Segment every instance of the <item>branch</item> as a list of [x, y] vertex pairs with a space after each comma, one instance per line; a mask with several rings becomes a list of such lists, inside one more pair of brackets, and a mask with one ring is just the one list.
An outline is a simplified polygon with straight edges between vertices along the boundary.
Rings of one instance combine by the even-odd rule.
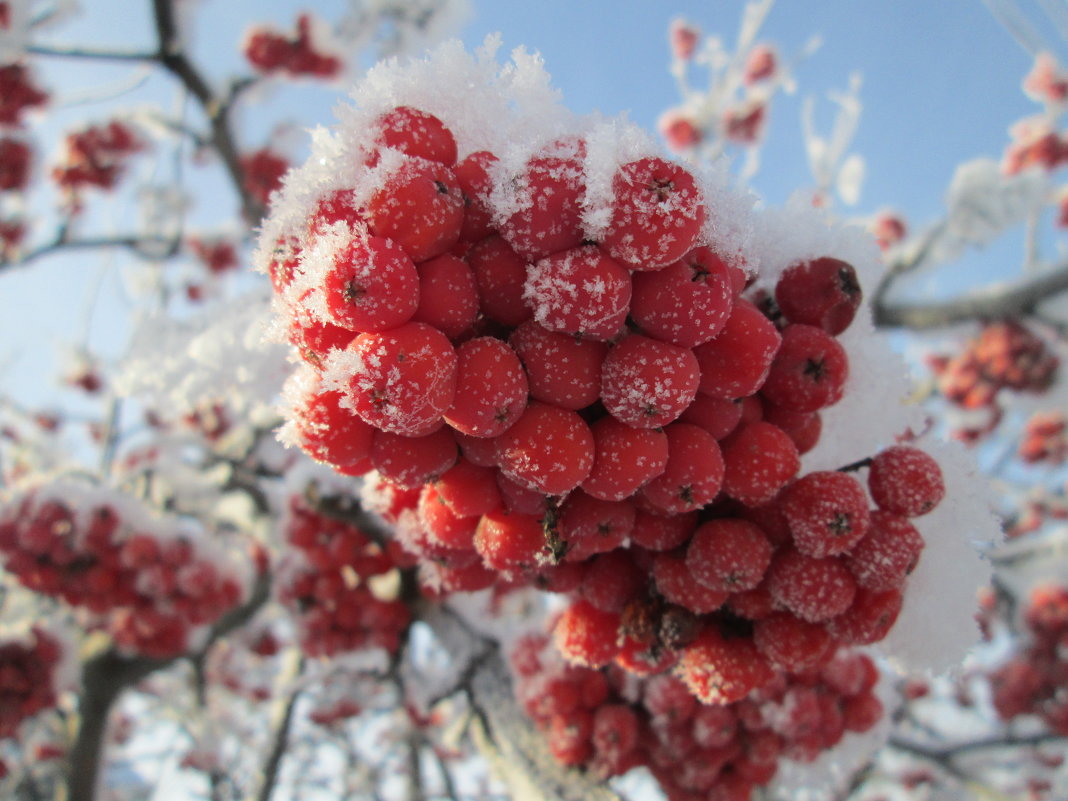
[[26, 49], [29, 54], [54, 57], [102, 60], [153, 62], [158, 60], [158, 53], [143, 51], [127, 51], [108, 48], [90, 48], [86, 47], [29, 45]]
[[1068, 290], [1068, 264], [1063, 264], [1048, 273], [1013, 284], [990, 286], [944, 302], [929, 304], [890, 304], [885, 302], [877, 290], [872, 312], [877, 327], [902, 327], [914, 330], [927, 330], [963, 322], [1031, 314], [1038, 305], [1052, 296]]
[[240, 197], [244, 215], [249, 224], [255, 226], [265, 214], [265, 208], [244, 189], [244, 172], [241, 167], [236, 144], [230, 125], [230, 113], [232, 104], [246, 84], [240, 82], [233, 87], [225, 101], [217, 96], [203, 76], [185, 54], [180, 38], [172, 0], [152, 0], [159, 46], [158, 59], [162, 66], [175, 75], [196, 98], [210, 121], [212, 132], [212, 140]]
[[0, 271], [13, 267], [26, 266], [32, 262], [58, 252], [69, 250], [88, 250], [114, 248], [123, 248], [131, 251], [140, 258], [153, 261], [173, 256], [180, 248], [180, 240], [160, 237], [124, 236], [114, 236], [77, 239], [68, 239], [62, 231], [53, 241], [30, 251], [13, 261], [0, 261]]
[[[67, 801], [94, 801], [105, 740], [106, 728], [111, 709], [123, 691], [143, 680], [156, 671], [169, 667], [185, 655], [162, 659], [123, 655], [113, 648], [87, 660], [82, 669], [82, 691], [79, 701], [80, 722], [75, 741], [71, 749], [67, 769]], [[269, 594], [270, 578], [266, 573], [259, 577], [247, 602], [224, 615], [213, 625], [205, 651], [220, 637], [245, 624], [266, 601]]]
[[[283, 713], [275, 731], [271, 750], [261, 772], [263, 777], [259, 792], [257, 796], [258, 801], [269, 801], [275, 788], [282, 761], [288, 748], [288, 740], [296, 705], [301, 694], [300, 685], [291, 692], [285, 705]], [[303, 657], [298, 662], [296, 670], [298, 676], [303, 670]]]

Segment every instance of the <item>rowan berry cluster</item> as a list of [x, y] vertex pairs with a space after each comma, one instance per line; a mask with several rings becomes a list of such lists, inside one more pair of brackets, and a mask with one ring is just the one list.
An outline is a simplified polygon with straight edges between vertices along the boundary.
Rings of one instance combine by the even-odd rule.
[[131, 156], [145, 149], [146, 145], [143, 139], [129, 124], [119, 120], [113, 120], [100, 125], [94, 125], [67, 135], [63, 162], [52, 169], [52, 176], [58, 185], [68, 190], [77, 190], [90, 186], [105, 190], [113, 189], [126, 169]]
[[315, 656], [336, 654], [371, 647], [380, 647], [393, 654], [398, 650], [410, 621], [410, 613], [404, 602], [379, 596], [370, 580], [388, 573], [395, 568], [393, 559], [355, 525], [317, 513], [301, 497], [291, 499], [286, 527], [288, 544], [301, 556], [299, 562], [285, 566], [278, 591], [280, 599], [293, 613], [298, 623], [300, 643], [304, 652]]
[[1018, 320], [1007, 319], [984, 324], [977, 336], [966, 342], [960, 352], [953, 356], [934, 356], [927, 361], [937, 379], [938, 389], [949, 402], [966, 410], [977, 410], [986, 414], [982, 423], [962, 428], [957, 434], [966, 441], [974, 441], [991, 432], [999, 424], [1002, 413], [997, 396], [1003, 391], [1038, 393], [1047, 390], [1056, 378], [1059, 361], [1046, 342]]
[[0, 739], [16, 736], [18, 728], [23, 721], [45, 710], [55, 707], [58, 701], [56, 682], [56, 672], [63, 655], [63, 646], [60, 641], [39, 627], [34, 627], [25, 637], [8, 637], [0, 642]]
[[513, 670], [518, 680], [517, 695], [538, 728], [546, 733], [550, 751], [561, 764], [584, 768], [601, 779], [621, 775], [641, 765], [650, 771], [670, 801], [747, 801], [755, 788], [765, 785], [775, 776], [782, 759], [808, 763], [839, 742], [847, 732], [866, 732], [882, 718], [882, 705], [874, 692], [879, 673], [868, 656], [843, 649], [821, 668], [798, 673], [778, 672], [773, 682], [749, 698], [728, 704], [701, 704], [681, 681], [667, 673], [638, 678], [616, 666], [598, 670], [561, 663], [545, 637], [531, 636], [520, 639], [512, 655]]
[[102, 492], [98, 494], [79, 484], [60, 481], [22, 495], [0, 510], [0, 549], [6, 570], [32, 591], [58, 598], [89, 613], [92, 625], [106, 630], [123, 650], [156, 658], [168, 658], [187, 650], [195, 633], [214, 622], [243, 597], [245, 587], [235, 568], [199, 538], [141, 513]]
[[1034, 413], [1026, 423], [1023, 437], [1018, 452], [1020, 459], [1028, 463], [1047, 462], [1054, 465], [1063, 463], [1068, 457], [1068, 421], [1063, 413], [1054, 411]]
[[337, 56], [320, 50], [320, 45], [313, 40], [313, 19], [309, 13], [298, 15], [296, 36], [290, 36], [265, 27], [257, 27], [248, 34], [242, 50], [251, 65], [259, 71], [267, 73], [283, 73], [293, 77], [308, 76], [319, 78], [333, 78], [342, 70], [342, 62]]
[[1007, 721], [1022, 715], [1037, 715], [1054, 733], [1068, 735], [1068, 697], [1065, 693], [1065, 679], [1068, 663], [1065, 659], [1065, 646], [1068, 641], [1068, 589], [1058, 584], [1039, 585], [1030, 593], [1022, 620], [1028, 642], [1005, 663], [989, 675], [993, 705], [999, 716]]
[[259, 261], [273, 281], [280, 321], [303, 363], [288, 385], [289, 421], [283, 437], [346, 475], [363, 475], [376, 509], [397, 526], [397, 538], [446, 592], [529, 585], [573, 598], [554, 629], [554, 644], [571, 664], [595, 669], [611, 664], [637, 676], [673, 671], [687, 692], [706, 704], [731, 705], [773, 685], [779, 671], [802, 673], [825, 667], [841, 645], [874, 643], [884, 637], [900, 611], [905, 579], [916, 563], [924, 542], [909, 519], [930, 512], [945, 492], [937, 462], [918, 448], [896, 445], [862, 462], [868, 485], [846, 471], [801, 472], [801, 455], [820, 441], [821, 412], [843, 397], [849, 372], [848, 355], [837, 337], [851, 324], [863, 297], [853, 265], [831, 256], [796, 259], [761, 296], [748, 289], [742, 254], [718, 249], [706, 223], [713, 214], [700, 180], [684, 167], [649, 154], [626, 154], [606, 166], [584, 135], [560, 136], [517, 158], [482, 150], [465, 154], [443, 119], [411, 106], [395, 106], [369, 121], [368, 129], [321, 161], [353, 179], [346, 185], [307, 190], [294, 214], [292, 194], [283, 197], [285, 225], [268, 225]]

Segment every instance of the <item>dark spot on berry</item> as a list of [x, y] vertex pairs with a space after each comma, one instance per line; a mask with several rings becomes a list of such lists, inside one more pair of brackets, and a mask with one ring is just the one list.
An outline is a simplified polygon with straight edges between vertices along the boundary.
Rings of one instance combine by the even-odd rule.
[[443, 194], [448, 194], [449, 190], [447, 185], [441, 181], [435, 180], [434, 182], [438, 193]]
[[823, 359], [815, 359], [809, 358], [806, 362], [802, 373], [817, 383], [823, 379], [826, 373]]

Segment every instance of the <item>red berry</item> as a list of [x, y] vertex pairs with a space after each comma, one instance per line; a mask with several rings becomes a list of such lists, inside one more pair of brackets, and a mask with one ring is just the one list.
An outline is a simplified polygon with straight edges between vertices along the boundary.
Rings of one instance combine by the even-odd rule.
[[775, 300], [779, 309], [789, 322], [820, 327], [833, 337], [840, 334], [850, 325], [862, 300], [862, 293], [854, 268], [846, 262], [829, 257], [824, 257], [792, 265], [783, 272], [775, 288]]
[[533, 515], [509, 513], [499, 509], [484, 514], [478, 523], [474, 538], [474, 547], [487, 566], [498, 571], [536, 568], [547, 554], [541, 518]]
[[446, 252], [458, 241], [464, 213], [463, 197], [452, 170], [442, 164], [421, 158], [411, 157], [403, 162], [370, 197], [367, 203], [367, 222], [372, 234], [391, 239], [410, 256], [414, 262], [422, 262]]
[[419, 276], [411, 259], [392, 241], [374, 236], [355, 236], [334, 253], [323, 281], [326, 305], [333, 322], [354, 331], [381, 331], [395, 328], [411, 319], [419, 305]]
[[637, 428], [659, 428], [677, 419], [695, 397], [699, 379], [699, 368], [693, 353], [688, 349], [639, 335], [629, 335], [612, 347], [602, 364], [601, 399], [610, 414], [622, 422]]
[[918, 561], [924, 545], [923, 537], [906, 518], [885, 511], [877, 510], [871, 513], [869, 532], [847, 554], [846, 563], [860, 585], [876, 591], [897, 588], [901, 586]]
[[643, 497], [658, 509], [666, 513], [677, 514], [696, 510], [711, 502], [719, 492], [724, 476], [724, 462], [717, 443], [704, 429], [685, 423], [673, 423], [664, 430], [668, 440], [668, 457], [666, 467], [661, 474], [644, 485], [640, 491]]
[[420, 436], [430, 432], [440, 425], [442, 415], [452, 403], [457, 383], [457, 355], [448, 340], [440, 331], [422, 323], [409, 323], [382, 333], [362, 333], [351, 342], [342, 360], [347, 367], [351, 363], [351, 371], [347, 379], [349, 395], [357, 412], [364, 420], [380, 429], [405, 436]]
[[507, 184], [511, 194], [508, 198], [509, 212], [500, 225], [500, 233], [516, 252], [531, 261], [580, 245], [583, 240], [582, 223], [582, 202], [585, 191], [585, 180], [582, 160], [585, 148], [583, 142], [565, 142], [558, 143], [548, 153], [533, 157], [523, 170]]
[[850, 550], [867, 532], [869, 526], [868, 499], [863, 487], [856, 479], [845, 473], [834, 471], [817, 471], [804, 476], [785, 488], [780, 496], [779, 506], [788, 524], [795, 547], [801, 552], [814, 557], [830, 556]]
[[637, 270], [656, 270], [680, 259], [693, 248], [705, 222], [706, 211], [701, 192], [693, 176], [681, 165], [656, 157], [647, 157], [621, 165], [614, 176], [612, 184], [613, 195], [609, 225], [602, 238], [602, 245], [611, 256]]
[[583, 338], [606, 341], [614, 338], [624, 326], [631, 298], [631, 280], [629, 272], [594, 246], [580, 246], [551, 254], [528, 267], [523, 298], [533, 310], [535, 319], [547, 329]]
[[481, 437], [494, 437], [509, 429], [521, 416], [526, 408], [528, 387], [521, 361], [506, 343], [491, 337], [480, 337], [463, 343], [456, 351], [457, 363], [456, 388], [452, 403], [444, 415], [446, 422], [455, 429], [465, 434]]
[[524, 299], [524, 289], [527, 273], [527, 261], [517, 253], [500, 236], [490, 236], [472, 247], [466, 258], [475, 275], [482, 313], [491, 320], [513, 328], [531, 317], [533, 312]]
[[599, 610], [587, 601], [579, 600], [573, 604], [562, 614], [554, 628], [553, 636], [557, 649], [569, 663], [590, 667], [598, 667], [609, 664], [619, 651], [617, 642], [620, 618], [618, 614]]
[[827, 623], [828, 629], [833, 636], [844, 643], [862, 645], [877, 642], [883, 639], [896, 621], [901, 609], [903, 598], [901, 591], [894, 588], [881, 591], [871, 590], [862, 586], [857, 588], [852, 604], [843, 612]]
[[754, 642], [758, 650], [778, 669], [799, 672], [815, 668], [826, 657], [833, 647], [832, 637], [823, 625], [807, 622], [787, 612], [779, 612], [757, 621], [754, 626]]
[[439, 118], [426, 112], [407, 106], [398, 106], [382, 115], [374, 123], [378, 131], [375, 141], [375, 145], [396, 149], [410, 156], [419, 157], [451, 166], [456, 162], [457, 154], [456, 142], [451, 132]]
[[668, 436], [660, 430], [635, 428], [606, 415], [591, 426], [595, 447], [594, 461], [589, 476], [580, 484], [584, 491], [595, 497], [610, 501], [622, 500], [632, 495], [642, 486], [663, 472], [667, 465], [669, 448]]
[[444, 254], [417, 266], [418, 280], [418, 306], [411, 319], [434, 326], [454, 341], [472, 328], [478, 316], [479, 304], [477, 284], [473, 272], [466, 262], [450, 254]]
[[718, 610], [727, 599], [727, 593], [711, 588], [696, 580], [689, 568], [685, 558], [666, 553], [659, 553], [653, 562], [653, 575], [657, 590], [667, 601], [682, 606], [696, 614], [707, 614]]
[[732, 434], [724, 443], [722, 456], [724, 463], [723, 489], [726, 494], [748, 506], [759, 506], [768, 502], [790, 481], [800, 468], [800, 459], [793, 441], [779, 427], [760, 421], [748, 425]]
[[540, 402], [532, 402], [514, 424], [498, 437], [498, 464], [502, 471], [512, 479], [550, 495], [564, 494], [579, 485], [588, 475], [592, 466], [594, 454], [594, 439], [589, 427], [576, 412]]
[[371, 455], [372, 466], [383, 476], [403, 487], [414, 488], [436, 479], [455, 464], [458, 456], [458, 449], [450, 429], [444, 427], [423, 436], [404, 436], [386, 431], [375, 431]]
[[883, 510], [906, 517], [916, 517], [927, 513], [937, 506], [944, 496], [945, 489], [940, 468], [934, 458], [925, 452], [910, 446], [899, 445], [888, 448], [874, 457], [870, 466], [868, 485], [875, 503]]
[[463, 195], [465, 206], [465, 215], [461, 233], [461, 241], [476, 242], [485, 238], [494, 232], [491, 207], [489, 201], [493, 186], [489, 172], [492, 164], [499, 160], [490, 151], [478, 151], [468, 155], [454, 166], [454, 171]]
[[737, 638], [727, 639], [712, 626], [708, 626], [685, 650], [675, 671], [695, 696], [705, 704], [729, 704], [743, 699], [752, 691], [770, 682], [774, 675], [771, 667], [748, 638]]
[[600, 396], [602, 364], [609, 348], [604, 342], [582, 339], [548, 330], [533, 320], [527, 320], [515, 329], [509, 339], [509, 343], [520, 357], [526, 369], [531, 396], [537, 400], [574, 410], [582, 409], [596, 402]]
[[786, 408], [803, 412], [811, 412], [835, 404], [842, 396], [849, 371], [847, 355], [841, 345], [830, 335], [820, 328], [801, 324], [791, 324], [782, 331], [782, 343], [761, 390], [763, 395], [772, 402]]
[[768, 571], [768, 589], [777, 602], [803, 620], [815, 623], [827, 621], [840, 615], [849, 609], [857, 592], [856, 582], [843, 562], [838, 557], [814, 558], [789, 549], [777, 553]]
[[686, 564], [696, 580], [708, 588], [726, 593], [738, 592], [754, 588], [759, 584], [771, 561], [773, 550], [770, 542], [756, 525], [740, 519], [720, 518], [701, 524], [694, 533], [686, 552]]
[[739, 298], [734, 303], [730, 316], [723, 328], [713, 339], [693, 348], [700, 368], [699, 392], [715, 397], [731, 400], [751, 395], [763, 385], [780, 346], [781, 337], [774, 325], [749, 301]]
[[646, 335], [685, 347], [693, 347], [714, 338], [726, 325], [733, 303], [734, 295], [727, 266], [714, 251], [706, 247], [699, 247], [686, 254], [682, 259], [660, 270], [635, 273], [630, 315]]

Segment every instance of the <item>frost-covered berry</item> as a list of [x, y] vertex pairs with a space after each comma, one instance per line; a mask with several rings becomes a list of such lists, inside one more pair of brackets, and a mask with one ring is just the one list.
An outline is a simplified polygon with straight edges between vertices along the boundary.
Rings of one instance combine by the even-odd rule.
[[533, 316], [532, 310], [523, 298], [527, 272], [527, 261], [514, 250], [499, 236], [494, 235], [486, 238], [472, 247], [468, 252], [466, 258], [474, 273], [478, 289], [481, 311], [489, 320], [514, 328]]
[[924, 544], [922, 536], [906, 518], [879, 509], [870, 514], [870, 527], [865, 537], [852, 548], [846, 557], [846, 563], [860, 585], [873, 590], [884, 590], [900, 587], [919, 560]]
[[454, 396], [449, 407], [444, 413], [444, 419], [452, 427], [462, 433], [478, 437], [494, 437], [505, 431], [518, 420], [526, 408], [528, 387], [525, 373], [519, 359], [506, 343], [491, 337], [480, 337], [465, 342], [456, 349], [457, 366]]
[[694, 247], [707, 215], [702, 195], [692, 174], [679, 164], [656, 157], [647, 157], [621, 165], [612, 181], [613, 196], [610, 221], [602, 239], [602, 245], [609, 254], [636, 270], [656, 270], [678, 260]]
[[801, 552], [814, 557], [830, 556], [850, 550], [867, 532], [869, 524], [868, 499], [862, 485], [850, 475], [836, 471], [817, 471], [803, 476], [783, 490], [778, 503], [789, 527], [794, 545]]
[[705, 430], [687, 423], [673, 423], [664, 430], [668, 440], [668, 459], [664, 471], [641, 488], [640, 494], [659, 511], [669, 514], [679, 514], [699, 509], [712, 501], [719, 492], [724, 476], [724, 462], [718, 445], [714, 438]]
[[744, 591], [757, 587], [772, 559], [773, 549], [766, 536], [756, 525], [741, 519], [719, 518], [703, 523], [694, 533], [686, 551], [686, 564], [697, 581], [708, 588], [728, 593]]
[[823, 329], [801, 324], [791, 324], [782, 331], [782, 343], [761, 390], [762, 394], [773, 403], [789, 409], [804, 412], [816, 411], [836, 403], [842, 397], [849, 372], [848, 358], [843, 347]]
[[710, 625], [685, 650], [676, 668], [676, 673], [699, 700], [706, 704], [729, 704], [742, 700], [753, 690], [763, 686], [772, 680], [774, 673], [766, 660], [759, 652], [749, 638], [726, 638]]
[[372, 194], [366, 204], [366, 214], [369, 230], [375, 235], [391, 239], [417, 263], [430, 259], [448, 251], [459, 239], [464, 213], [464, 203], [461, 191], [452, 170], [442, 164], [421, 158], [411, 157], [403, 162]]
[[637, 428], [659, 428], [677, 419], [695, 397], [699, 380], [699, 367], [691, 350], [636, 334], [632, 334], [622, 339], [611, 348], [602, 365], [601, 388], [601, 399], [608, 412], [619, 421]]
[[768, 589], [776, 602], [803, 620], [815, 623], [826, 621], [836, 617], [849, 609], [857, 592], [856, 581], [842, 560], [837, 557], [816, 558], [807, 556], [795, 550], [787, 549], [777, 553], [768, 571]]
[[758, 650], [777, 668], [794, 672], [809, 670], [820, 664], [833, 650], [833, 638], [823, 625], [803, 620], [787, 612], [779, 612], [757, 621], [754, 625], [753, 639]]
[[617, 613], [601, 611], [584, 599], [574, 603], [561, 615], [553, 631], [554, 643], [561, 654], [569, 663], [590, 667], [598, 667], [609, 664], [619, 651], [618, 636], [620, 617]]
[[438, 330], [422, 323], [407, 323], [401, 327], [378, 333], [369, 332], [358, 335], [339, 359], [340, 363], [352, 369], [346, 371], [347, 392], [358, 415], [370, 424], [383, 430], [407, 436], [419, 436], [430, 432], [440, 425], [442, 415], [452, 403], [457, 383], [457, 355], [448, 339]]
[[597, 246], [587, 245], [556, 252], [539, 260], [528, 267], [523, 298], [533, 310], [535, 319], [547, 329], [587, 339], [606, 341], [613, 339], [624, 326], [631, 299], [631, 278], [628, 270], [603, 253]]
[[444, 254], [417, 265], [418, 281], [418, 306], [411, 319], [418, 322], [424, 322], [437, 328], [454, 341], [472, 329], [480, 311], [477, 284], [472, 270], [466, 262], [450, 254]]
[[734, 302], [731, 313], [724, 327], [713, 339], [693, 348], [701, 373], [699, 391], [710, 396], [730, 400], [746, 397], [757, 391], [764, 383], [781, 343], [781, 336], [773, 323], [764, 316], [756, 306], [740, 297]]
[[454, 171], [463, 195], [465, 206], [465, 214], [461, 234], [461, 241], [476, 242], [485, 238], [493, 233], [492, 209], [489, 200], [494, 186], [489, 171], [493, 163], [498, 161], [497, 157], [489, 151], [478, 151], [470, 154], [456, 164]]
[[768, 502], [794, 477], [800, 468], [800, 459], [793, 441], [779, 428], [769, 423], [756, 421], [735, 432], [724, 442], [722, 454], [724, 463], [723, 489], [726, 494], [748, 506], [759, 506]]
[[844, 643], [858, 645], [871, 644], [883, 639], [895, 623], [900, 612], [904, 597], [899, 589], [872, 590], [862, 586], [857, 588], [855, 596], [850, 606], [842, 613], [827, 622], [828, 629], [835, 638]]
[[585, 191], [583, 160], [585, 146], [581, 141], [563, 140], [550, 148], [549, 152], [535, 156], [509, 183], [505, 217], [500, 221], [499, 232], [511, 247], [529, 261], [535, 261], [558, 251], [576, 247], [583, 242], [582, 219], [582, 201]]
[[415, 265], [405, 252], [392, 241], [375, 236], [358, 236], [351, 238], [333, 253], [322, 284], [327, 309], [333, 323], [355, 331], [382, 331], [398, 327], [411, 319], [419, 305], [420, 284]]
[[546, 329], [534, 320], [528, 320], [514, 329], [508, 341], [522, 361], [526, 370], [531, 398], [573, 410], [582, 409], [596, 402], [600, 396], [602, 364], [608, 351], [608, 345], [603, 342], [578, 338]]
[[780, 311], [790, 322], [816, 326], [835, 336], [843, 332], [851, 323], [862, 300], [862, 293], [854, 268], [849, 263], [829, 257], [824, 257], [792, 265], [784, 271], [775, 288], [775, 301]]
[[594, 454], [594, 440], [588, 425], [576, 412], [547, 404], [532, 401], [513, 425], [498, 437], [498, 465], [507, 476], [520, 483], [549, 495], [560, 495], [577, 487], [587, 476], [592, 466]]
[[635, 428], [619, 421], [609, 415], [591, 424], [595, 445], [594, 461], [589, 475], [580, 485], [584, 491], [595, 497], [607, 500], [621, 500], [631, 496], [641, 487], [662, 473], [667, 465], [669, 445], [667, 435], [662, 431], [654, 429]]
[[900, 445], [888, 448], [875, 456], [872, 461], [868, 478], [868, 485], [874, 501], [881, 509], [907, 517], [916, 517], [927, 513], [937, 506], [946, 493], [940, 468], [933, 457], [915, 447]]
[[451, 166], [457, 161], [457, 147], [453, 134], [437, 116], [409, 106], [398, 106], [376, 118], [374, 125], [377, 130], [374, 145], [396, 149], [410, 156], [418, 157]]
[[532, 569], [538, 566], [546, 554], [544, 533], [541, 518], [535, 515], [512, 513], [497, 509], [483, 515], [478, 523], [474, 538], [474, 547], [487, 566], [497, 571], [524, 569]]
[[659, 553], [653, 561], [653, 576], [657, 590], [667, 601], [682, 606], [696, 614], [705, 614], [713, 612], [722, 607], [729, 593], [711, 588], [696, 580], [688, 566], [686, 558], [668, 553]]
[[714, 251], [706, 247], [698, 247], [686, 254], [682, 259], [654, 272], [638, 272], [634, 274], [630, 316], [646, 335], [685, 347], [693, 347], [714, 338], [726, 325], [733, 303], [734, 295], [728, 267]]

